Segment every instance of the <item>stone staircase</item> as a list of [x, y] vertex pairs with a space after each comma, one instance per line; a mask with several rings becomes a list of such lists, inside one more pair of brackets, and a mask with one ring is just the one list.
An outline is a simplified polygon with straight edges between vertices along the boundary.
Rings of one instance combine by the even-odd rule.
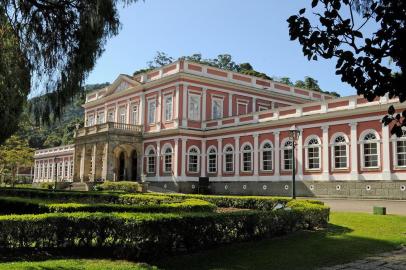
[[89, 185], [87, 183], [83, 182], [73, 182], [66, 188], [65, 188], [66, 190], [81, 191], [89, 191]]

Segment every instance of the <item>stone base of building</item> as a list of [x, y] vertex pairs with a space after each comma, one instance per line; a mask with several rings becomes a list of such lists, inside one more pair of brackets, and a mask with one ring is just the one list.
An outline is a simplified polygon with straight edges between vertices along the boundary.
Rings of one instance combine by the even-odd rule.
[[[406, 200], [406, 185], [405, 181], [381, 181], [296, 181], [296, 194], [300, 197], [318, 197], [341, 198], [381, 199]], [[221, 181], [211, 182], [209, 189], [211, 194], [228, 195], [257, 195], [280, 196], [292, 196], [292, 185], [291, 181], [263, 181], [259, 182], [245, 181]], [[198, 181], [172, 182], [168, 181], [156, 182], [148, 182], [150, 187], [157, 187], [165, 190], [184, 193], [197, 193], [198, 185]]]

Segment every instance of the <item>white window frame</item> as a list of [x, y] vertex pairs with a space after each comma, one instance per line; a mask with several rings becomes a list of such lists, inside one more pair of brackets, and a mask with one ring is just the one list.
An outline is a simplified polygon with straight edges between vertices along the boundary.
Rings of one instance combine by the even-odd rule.
[[[200, 151], [198, 147], [196, 146], [190, 146], [187, 152], [187, 171], [190, 173], [199, 173], [200, 171]], [[196, 154], [192, 154], [195, 155], [196, 155], [197, 159], [196, 168], [198, 169], [195, 171], [191, 171], [190, 168], [190, 159], [191, 153], [190, 155], [191, 150], [196, 150]]]
[[[211, 115], [211, 119], [214, 120], [218, 120], [223, 118], [224, 104], [224, 98], [219, 97], [215, 96], [212, 97]], [[214, 118], [214, 113], [215, 101], [220, 103], [217, 104], [220, 104], [220, 113], [219, 117]]]
[[[218, 161], [218, 155], [217, 148], [214, 146], [210, 146], [207, 150], [206, 154], [207, 164], [207, 173], [209, 174], [213, 174], [217, 173]], [[215, 152], [215, 160], [214, 165], [215, 163], [214, 171], [210, 171], [210, 157], [211, 153], [210, 153], [213, 149]]]
[[[397, 144], [398, 142], [402, 142], [406, 143], [406, 129], [402, 129], [402, 133], [403, 133], [402, 137], [397, 137], [396, 135], [392, 135], [391, 141], [392, 143], [393, 162], [393, 168], [396, 169], [406, 169], [406, 165], [398, 165], [398, 154]], [[404, 153], [405, 155], [406, 153], [406, 152]], [[403, 152], [402, 153], [403, 155]]]
[[[146, 170], [147, 174], [156, 174], [157, 157], [155, 148], [151, 145], [147, 147], [145, 151], [146, 163]], [[153, 163], [154, 170], [152, 171], [150, 171], [150, 158], [154, 158], [154, 165]], [[149, 153], [152, 151], [153, 151], [153, 154]]]
[[[244, 172], [252, 172], [253, 170], [253, 165], [254, 167], [253, 160], [253, 154], [254, 156], [253, 148], [251, 144], [252, 143], [246, 142], [241, 146], [240, 151], [240, 163], [241, 171]], [[251, 154], [250, 159], [250, 170], [244, 170], [244, 155], [245, 153], [249, 153]], [[249, 151], [243, 149], [247, 146], [248, 146], [252, 149]]]
[[95, 118], [94, 114], [89, 114], [87, 117], [87, 126], [93, 126], [95, 123]]
[[119, 110], [119, 121], [117, 122], [124, 124], [126, 124], [127, 116], [127, 112], [125, 111], [127, 111], [126, 107], [122, 106], [124, 107], [120, 107]]
[[114, 109], [110, 109], [109, 111], [108, 109], [107, 118], [107, 122], [115, 122], [115, 111]]
[[99, 111], [97, 114], [97, 124], [103, 124], [105, 121], [105, 117], [104, 113], [105, 115], [104, 111]]
[[[291, 146], [287, 146], [285, 145], [289, 142], [292, 143], [292, 141], [288, 138], [284, 138], [286, 139], [282, 140], [280, 151], [281, 151], [280, 157], [282, 162], [281, 163], [281, 170], [285, 172], [289, 172], [292, 171], [292, 168], [288, 169], [285, 169], [285, 165], [286, 161], [285, 159], [284, 152], [286, 150], [292, 150], [293, 152], [293, 147]], [[293, 160], [293, 154], [292, 157], [292, 162], [291, 160], [292, 166], [294, 161], [295, 163], [295, 160]]]
[[[235, 160], [234, 161], [235, 155], [234, 146], [230, 144], [228, 144], [224, 146], [223, 151], [223, 172], [226, 173], [232, 173], [234, 172]], [[227, 167], [226, 156], [227, 154], [231, 154], [232, 160], [232, 169], [231, 171], [227, 171]], [[232, 150], [231, 152], [227, 152], [226, 149], [229, 148], [230, 146]]]
[[[200, 121], [201, 119], [201, 95], [199, 94], [189, 92], [188, 97], [188, 119], [194, 121]], [[196, 114], [195, 116], [194, 111], [191, 110], [192, 106], [191, 106], [193, 97], [194, 98], [197, 98], [197, 110]], [[204, 105], [205, 107], [205, 104]]]
[[138, 104], [133, 104], [131, 107], [131, 118], [130, 120], [132, 125], [137, 125], [139, 120], [138, 117], [139, 119], [139, 109]]
[[[157, 105], [157, 101], [155, 97], [153, 98], [148, 99], [147, 103], [148, 107], [147, 114], [147, 121], [149, 125], [154, 125], [156, 122], [156, 117]], [[154, 109], [152, 112], [152, 104], [154, 104]], [[152, 118], [154, 119], [151, 119]]]
[[[237, 99], [237, 114], [239, 115], [243, 115], [248, 114], [248, 101], [239, 99]], [[241, 105], [245, 107], [245, 113], [241, 114], [239, 112], [239, 106]]]
[[[268, 140], [265, 140], [261, 143], [260, 148], [260, 170], [264, 172], [272, 172], [274, 167], [274, 148], [272, 142]], [[269, 170], [265, 170], [264, 167], [264, 147], [266, 144], [270, 144], [271, 148], [270, 147], [271, 157], [271, 169]], [[269, 151], [268, 149], [267, 151]]]
[[[173, 95], [172, 93], [170, 94], [164, 95], [164, 119], [165, 121], [169, 121], [173, 120]], [[171, 100], [170, 104], [170, 108], [168, 111], [168, 106], [167, 102], [170, 98]]]
[[[306, 138], [304, 146], [305, 150], [305, 166], [306, 170], [311, 171], [320, 171], [321, 169], [321, 158], [322, 160], [321, 153], [321, 142], [320, 138], [316, 135], [311, 135]], [[318, 157], [317, 157], [319, 161], [318, 164], [318, 168], [310, 168], [309, 149], [310, 148], [314, 148], [318, 149]], [[310, 145], [308, 144], [313, 140], [317, 140], [318, 144]], [[315, 159], [315, 157], [312, 158]]]
[[[174, 169], [174, 152], [173, 148], [171, 144], [167, 143], [168, 144], [165, 144], [161, 151], [163, 163], [163, 172], [169, 174], [167, 173], [172, 173]], [[169, 156], [170, 156], [170, 170], [167, 170], [167, 162], [166, 157]], [[168, 152], [167, 154], [167, 150], [170, 149], [170, 153]]]
[[[339, 132], [333, 135], [330, 142], [331, 160], [331, 165], [333, 170], [345, 170], [349, 169], [349, 141], [348, 137], [345, 133]], [[345, 146], [346, 150], [345, 149], [346, 157], [345, 155], [346, 161], [346, 167], [341, 167], [337, 168], [336, 166], [335, 159], [336, 159], [335, 152], [335, 147], [338, 146]], [[338, 143], [337, 144], [336, 140], [338, 137], [342, 137], [345, 139], [345, 143], [340, 142]]]
[[[381, 158], [380, 147], [381, 149], [381, 143], [379, 134], [373, 129], [369, 129], [362, 132], [359, 138], [360, 149], [361, 165], [361, 169], [367, 169], [365, 170], [372, 169], [379, 169], [381, 164], [380, 160]], [[366, 167], [365, 164], [364, 145], [367, 143], [376, 143], [377, 147], [377, 166]], [[376, 139], [374, 140], [368, 141], [364, 140], [365, 136], [370, 133], [374, 134]]]

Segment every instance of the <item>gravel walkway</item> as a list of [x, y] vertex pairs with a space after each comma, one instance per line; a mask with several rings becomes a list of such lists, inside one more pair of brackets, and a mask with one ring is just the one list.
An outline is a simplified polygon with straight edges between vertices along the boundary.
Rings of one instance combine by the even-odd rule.
[[380, 270], [406, 270], [406, 247], [392, 252], [383, 253], [372, 257], [368, 257], [364, 259], [358, 260], [350, 263], [328, 267], [320, 268], [320, 270]]

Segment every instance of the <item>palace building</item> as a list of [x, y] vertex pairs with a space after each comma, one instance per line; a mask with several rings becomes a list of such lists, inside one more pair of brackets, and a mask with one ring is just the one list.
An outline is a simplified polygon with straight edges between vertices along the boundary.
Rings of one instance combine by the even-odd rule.
[[[383, 97], [369, 103], [361, 96], [351, 96], [339, 98], [323, 93], [285, 85], [281, 83], [219, 69], [182, 60], [136, 76], [120, 75], [110, 86], [88, 93], [85, 104], [85, 126], [76, 130], [75, 144], [36, 151], [35, 158], [34, 182], [72, 182], [91, 183], [104, 180], [118, 181], [123, 180], [143, 181], [159, 188], [182, 192], [196, 192], [199, 177], [209, 177], [211, 192], [221, 194], [291, 195], [292, 163], [296, 165], [297, 192], [299, 196], [361, 197], [406, 199], [406, 136], [399, 138], [390, 135], [390, 128], [382, 125], [381, 120], [389, 105], [394, 104], [397, 109], [405, 109], [405, 104]], [[295, 160], [292, 159], [292, 143], [288, 131], [293, 128], [299, 130], [300, 134], [296, 142]]]

